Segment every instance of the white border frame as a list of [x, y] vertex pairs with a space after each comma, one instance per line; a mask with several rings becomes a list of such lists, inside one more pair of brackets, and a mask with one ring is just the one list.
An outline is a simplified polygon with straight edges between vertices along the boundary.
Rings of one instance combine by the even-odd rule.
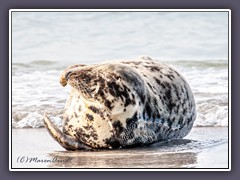
[[[229, 9], [10, 9], [9, 12], [9, 171], [231, 171], [231, 10]], [[12, 168], [12, 12], [32, 12], [34, 11], [39, 12], [39, 11], [44, 12], [83, 12], [101, 12], [105, 11], [117, 12], [121, 11], [122, 12], [138, 12], [142, 11], [155, 12], [159, 11], [164, 12], [191, 12], [195, 11], [202, 12], [209, 11], [216, 12], [214, 11], [223, 12], [228, 12], [228, 23], [229, 21], [228, 28], [228, 53], [229, 51], [228, 58], [228, 98], [229, 102], [228, 107], [228, 136], [229, 134], [228, 141], [228, 152], [229, 152], [228, 156], [229, 168], [224, 169], [212, 168], [200, 169], [196, 168], [174, 169], [143, 169], [145, 168], [139, 169], [119, 169], [115, 168], [110, 169], [106, 168], [100, 169], [82, 169], [74, 168], [70, 169], [64, 168], [55, 169], [49, 168], [36, 168], [32, 169], [24, 168]]]

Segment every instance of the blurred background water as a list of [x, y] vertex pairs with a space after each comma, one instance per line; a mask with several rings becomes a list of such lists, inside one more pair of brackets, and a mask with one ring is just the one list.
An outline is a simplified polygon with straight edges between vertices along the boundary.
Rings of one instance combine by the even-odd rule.
[[134, 59], [142, 55], [147, 55], [154, 59], [164, 62], [175, 68], [183, 75], [190, 85], [192, 89], [196, 100], [198, 116], [194, 126], [228, 126], [228, 12], [12, 12], [12, 128], [32, 127], [37, 128], [43, 126], [43, 114], [48, 113], [54, 120], [56, 124], [61, 124], [61, 118], [64, 106], [70, 90], [68, 86], [64, 88], [59, 84], [59, 78], [61, 71], [70, 65], [77, 63], [84, 63], [86, 64], [102, 62], [108, 60]]

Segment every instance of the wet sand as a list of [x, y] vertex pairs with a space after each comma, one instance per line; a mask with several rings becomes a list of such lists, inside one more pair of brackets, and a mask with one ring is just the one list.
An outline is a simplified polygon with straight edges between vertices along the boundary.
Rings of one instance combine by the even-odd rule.
[[179, 140], [166, 143], [159, 143], [148, 147], [114, 150], [80, 151], [67, 151], [64, 149], [56, 142], [52, 138], [44, 128], [34, 129], [12, 129], [12, 169], [29, 168], [79, 168], [83, 169], [90, 168], [138, 168], [172, 168], [176, 169], [181, 168], [225, 168], [222, 170], [227, 170], [228, 166], [228, 128], [214, 128], [194, 128], [188, 136], [182, 140]]

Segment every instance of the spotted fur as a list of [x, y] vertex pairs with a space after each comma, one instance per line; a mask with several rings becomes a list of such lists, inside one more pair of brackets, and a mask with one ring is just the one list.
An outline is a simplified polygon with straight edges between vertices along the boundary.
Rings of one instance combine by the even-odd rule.
[[[60, 83], [65, 87], [68, 83], [72, 88], [71, 92], [65, 107], [65, 112], [63, 116], [63, 126], [62, 135], [60, 130], [53, 131], [57, 127], [52, 127], [48, 119], [45, 118], [45, 124], [51, 135], [65, 148], [71, 150], [94, 148], [115, 148], [141, 146], [150, 144], [161, 141], [167, 141], [175, 139], [181, 139], [189, 133], [196, 117], [195, 101], [191, 90], [185, 79], [174, 69], [162, 63], [155, 61], [148, 57], [141, 57], [136, 60], [130, 61], [120, 61], [89, 65], [75, 65], [68, 68], [61, 74]], [[70, 140], [76, 144], [73, 146], [66, 142], [59, 142], [60, 136], [67, 136], [72, 138]], [[63, 139], [68, 142], [68, 138]], [[57, 131], [59, 134], [53, 134]]]

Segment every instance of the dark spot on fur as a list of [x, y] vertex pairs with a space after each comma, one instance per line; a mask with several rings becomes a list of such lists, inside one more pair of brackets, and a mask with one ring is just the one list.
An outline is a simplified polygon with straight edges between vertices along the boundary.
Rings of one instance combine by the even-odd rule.
[[115, 91], [111, 88], [109, 88], [109, 93], [113, 96], [115, 97], [116, 95]]
[[161, 83], [162, 88], [165, 89], [166, 89], [166, 85], [165, 87], [164, 83]]
[[168, 89], [165, 93], [165, 95], [167, 99], [171, 99], [171, 91]]
[[141, 61], [125, 61], [121, 63], [126, 64], [132, 64], [137, 65], [141, 64]]
[[105, 106], [109, 108], [111, 111], [113, 107], [112, 108], [111, 103], [110, 101], [106, 99], [104, 105], [105, 103]]
[[91, 121], [95, 120], [93, 119], [95, 118], [91, 115], [89, 114], [86, 114], [86, 117]]
[[137, 112], [135, 112], [135, 114], [130, 118], [129, 118], [126, 120], [127, 128], [129, 128], [133, 129], [134, 127], [131, 126], [135, 126], [137, 121], [138, 121]]
[[132, 94], [132, 98], [135, 102], [135, 96], [136, 95]]
[[68, 126], [69, 130], [71, 130], [72, 132], [73, 125], [70, 125]]
[[187, 120], [187, 125], [190, 125], [191, 121], [192, 123], [193, 117], [193, 113]]
[[148, 85], [153, 92], [153, 88], [150, 83], [147, 82]]
[[78, 117], [78, 115], [75, 111], [74, 114], [77, 119]]
[[143, 66], [149, 69], [154, 72], [156, 71], [160, 71], [161, 68], [157, 66], [152, 65], [148, 66], [144, 65], [146, 66]]
[[171, 87], [169, 83], [168, 82], [164, 82], [165, 87], [169, 90], [171, 89]]
[[144, 116], [145, 115], [147, 115], [148, 118], [151, 118], [152, 112], [151, 106], [150, 103], [152, 102], [148, 101], [147, 101], [143, 111]]
[[186, 111], [187, 112], [185, 108], [183, 110], [183, 115], [186, 115]]
[[104, 97], [104, 92], [101, 88], [98, 92], [98, 94], [102, 97]]
[[64, 120], [67, 124], [69, 122], [69, 118], [67, 117], [65, 117]]
[[181, 77], [179, 73], [176, 71], [174, 71], [177, 76]]
[[182, 125], [183, 121], [183, 116], [180, 116], [178, 123], [178, 124]]
[[146, 95], [142, 94], [140, 95], [139, 95], [141, 102], [144, 103], [145, 101], [145, 96]]
[[160, 86], [161, 82], [161, 81], [155, 77], [154, 78], [158, 85], [159, 84]]
[[163, 96], [164, 101], [168, 100], [167, 99], [166, 96]]
[[121, 145], [118, 140], [115, 140], [117, 139], [113, 136], [111, 136], [111, 137], [106, 139], [105, 142], [105, 143], [113, 148], [119, 148]]
[[184, 95], [184, 93], [185, 91], [181, 85], [181, 90]]
[[173, 75], [169, 74], [165, 75], [172, 81], [175, 77]]
[[99, 109], [94, 106], [90, 105], [92, 106], [89, 106], [89, 109], [93, 112], [97, 114], [99, 114]]
[[128, 98], [124, 100], [126, 101], [125, 102], [124, 107], [126, 107], [130, 104], [132, 104], [130, 103], [134, 101], [132, 101]]
[[177, 86], [174, 84], [172, 84], [173, 91], [174, 91], [176, 95], [178, 100], [180, 100], [181, 99], [179, 93]]
[[172, 125], [172, 121], [170, 120], [166, 121], [168, 122], [168, 126], [171, 127]]
[[115, 128], [116, 135], [118, 135], [123, 132], [123, 127], [121, 122], [119, 121], [114, 121], [113, 124], [112, 123], [114, 130]]
[[187, 98], [186, 96], [187, 100], [189, 100], [189, 95], [187, 89], [187, 88], [184, 84], [185, 92], [186, 90], [186, 94]]
[[173, 109], [176, 105], [176, 104], [173, 100], [171, 93], [170, 89], [169, 91], [168, 89], [165, 93], [165, 95], [167, 99], [166, 98], [166, 103], [168, 107], [170, 113], [171, 113]]

